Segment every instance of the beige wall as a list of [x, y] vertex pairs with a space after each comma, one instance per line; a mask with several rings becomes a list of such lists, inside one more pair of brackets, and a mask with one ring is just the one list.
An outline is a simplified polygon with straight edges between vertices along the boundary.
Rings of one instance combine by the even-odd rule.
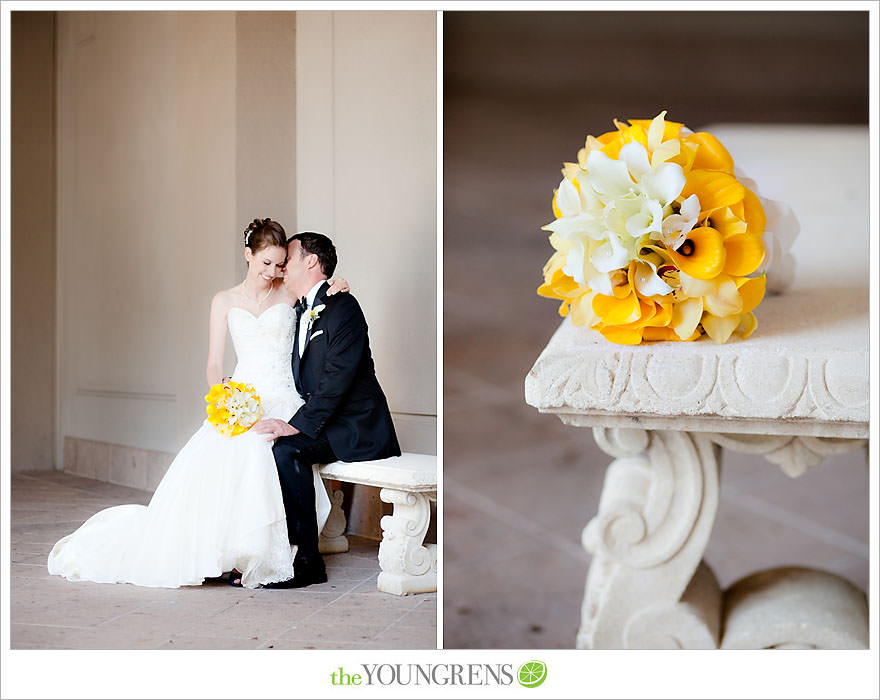
[[60, 434], [145, 448], [175, 451], [201, 420], [208, 307], [212, 293], [234, 279], [236, 255], [235, 144], [235, 14], [229, 13], [110, 12], [106, 13], [58, 13], [58, 147], [59, 193], [58, 197], [60, 412]]
[[[241, 221], [241, 230], [254, 218], [272, 217], [290, 229], [296, 219], [296, 103], [295, 64], [296, 12], [238, 12], [236, 16], [236, 172], [237, 176], [236, 191], [237, 219]], [[246, 269], [243, 259], [238, 270], [242, 278]]]
[[[434, 452], [436, 440], [435, 34], [434, 13], [345, 13], [335, 21], [334, 64], [296, 69], [305, 56], [299, 43], [316, 39], [309, 25], [328, 13], [204, 12], [58, 13], [58, 279], [59, 435], [175, 453], [203, 419], [208, 310], [212, 293], [239, 282], [244, 272], [240, 231], [255, 216], [279, 218], [290, 231], [303, 226], [307, 191], [297, 189], [304, 173], [331, 163], [339, 193], [334, 194], [332, 226], [321, 220], [307, 225], [328, 231], [340, 246], [340, 273], [349, 278], [368, 316], [376, 363], [406, 449]], [[298, 89], [306, 74], [311, 82], [335, 85], [329, 113], [321, 112], [334, 126], [332, 149], [300, 157], [306, 126], [315, 114]], [[400, 50], [413, 56], [406, 68], [397, 67]], [[410, 107], [414, 89], [419, 107]]]
[[12, 364], [11, 389], [13, 408], [11, 415], [11, 470], [52, 469], [55, 462], [55, 325], [56, 321], [55, 246], [54, 12], [12, 12], [11, 17], [11, 161], [12, 167], [11, 194], [11, 360]]
[[389, 399], [403, 450], [436, 453], [436, 358], [437, 336], [436, 293], [436, 15], [432, 12], [340, 12], [297, 12], [297, 229], [323, 231], [333, 238], [339, 253], [338, 273], [349, 280], [367, 316], [377, 375]]
[[[176, 451], [203, 420], [208, 310], [213, 293], [237, 283], [243, 272], [241, 230], [254, 216], [294, 217], [294, 42], [294, 13], [171, 12], [59, 13], [59, 246], [61, 397], [61, 434], [155, 450]], [[227, 366], [230, 372], [235, 360], [229, 347]]]

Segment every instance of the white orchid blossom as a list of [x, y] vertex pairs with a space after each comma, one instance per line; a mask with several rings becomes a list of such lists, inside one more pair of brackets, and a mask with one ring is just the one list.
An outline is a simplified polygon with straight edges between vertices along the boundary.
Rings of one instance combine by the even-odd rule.
[[664, 296], [674, 291], [673, 287], [667, 284], [657, 273], [657, 268], [655, 264], [646, 260], [640, 260], [636, 263], [634, 284], [639, 294], [644, 297], [655, 296], [655, 295]]
[[227, 421], [231, 426], [237, 422], [243, 425], [252, 424], [259, 419], [261, 410], [260, 403], [254, 396], [248, 393], [240, 391], [236, 391], [225, 401], [225, 406], [229, 413]]
[[650, 236], [655, 240], [661, 241], [671, 249], [676, 250], [685, 240], [688, 232], [692, 230], [696, 224], [701, 210], [699, 199], [696, 194], [692, 194], [682, 202], [679, 213], [669, 215], [663, 220], [661, 233]]
[[586, 253], [585, 246], [596, 242], [590, 241], [576, 240], [571, 242], [566, 259], [566, 265], [562, 268], [564, 273], [572, 277], [580, 286], [589, 286], [592, 290], [609, 295], [613, 294], [610, 278], [606, 272], [600, 272], [591, 262], [591, 256]]
[[612, 159], [590, 142], [579, 156], [579, 166], [570, 165], [556, 193], [555, 203], [560, 217], [542, 228], [555, 233], [558, 239], [570, 242], [564, 271], [577, 282], [603, 294], [611, 294], [611, 273], [627, 267], [632, 260], [638, 260], [635, 283], [640, 293], [650, 296], [669, 294], [673, 289], [658, 276], [656, 264], [640, 259], [641, 242], [646, 236], [665, 243], [692, 229], [699, 214], [699, 202], [694, 194], [685, 201], [677, 213], [672, 206], [683, 190], [686, 180], [682, 167], [677, 163], [667, 161], [680, 153], [677, 140], [662, 142], [665, 112], [654, 119], [648, 132], [648, 150], [640, 142], [631, 142], [621, 148], [618, 159]]

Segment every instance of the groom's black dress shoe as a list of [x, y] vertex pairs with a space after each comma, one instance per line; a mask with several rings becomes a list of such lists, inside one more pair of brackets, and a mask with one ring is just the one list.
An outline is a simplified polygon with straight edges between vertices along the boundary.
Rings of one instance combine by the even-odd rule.
[[263, 588], [284, 589], [305, 587], [314, 584], [324, 583], [328, 580], [323, 560], [320, 558], [313, 560], [309, 560], [303, 559], [294, 561], [294, 577], [285, 581], [275, 582], [264, 584]]

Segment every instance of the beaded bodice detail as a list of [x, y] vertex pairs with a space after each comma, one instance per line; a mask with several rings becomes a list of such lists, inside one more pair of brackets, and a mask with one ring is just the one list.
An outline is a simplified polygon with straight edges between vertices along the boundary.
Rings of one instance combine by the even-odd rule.
[[302, 403], [295, 386], [291, 363], [295, 329], [295, 311], [288, 303], [279, 303], [268, 308], [257, 316], [240, 307], [231, 307], [228, 313], [227, 323], [236, 353], [237, 363], [233, 376], [233, 380], [252, 384], [260, 396], [265, 416], [289, 420]]

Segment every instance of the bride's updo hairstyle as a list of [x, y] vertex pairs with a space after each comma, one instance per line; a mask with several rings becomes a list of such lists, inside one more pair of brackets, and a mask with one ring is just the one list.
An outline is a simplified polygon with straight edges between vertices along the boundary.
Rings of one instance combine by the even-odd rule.
[[244, 232], [244, 244], [254, 253], [267, 247], [273, 246], [282, 248], [286, 250], [287, 244], [286, 234], [281, 224], [269, 218], [263, 219], [254, 219], [247, 227]]

